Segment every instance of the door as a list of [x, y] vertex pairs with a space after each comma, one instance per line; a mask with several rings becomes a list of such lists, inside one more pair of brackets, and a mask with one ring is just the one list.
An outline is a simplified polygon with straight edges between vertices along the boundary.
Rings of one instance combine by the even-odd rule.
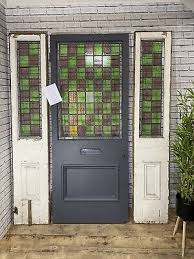
[[128, 221], [128, 125], [127, 115], [128, 105], [128, 35], [55, 35], [51, 36], [51, 52], [52, 74], [52, 82], [57, 84], [63, 100], [58, 106], [52, 106], [52, 131], [53, 183], [53, 223], [116, 223]]
[[136, 33], [135, 68], [135, 96], [134, 141], [134, 221], [140, 223], [167, 223], [168, 219], [168, 198], [169, 194], [168, 185], [169, 163], [169, 117], [170, 95], [170, 72], [171, 50], [171, 32], [140, 32]]
[[48, 218], [49, 214], [48, 207], [48, 142], [47, 107], [47, 99], [42, 97], [41, 91], [42, 87], [46, 85], [46, 40], [44, 34], [38, 35], [17, 35], [10, 36], [10, 55], [11, 77], [11, 91], [12, 113], [13, 168], [14, 192], [14, 205], [17, 209], [14, 215], [14, 224], [27, 224], [30, 217], [33, 224], [44, 224], [48, 223]]

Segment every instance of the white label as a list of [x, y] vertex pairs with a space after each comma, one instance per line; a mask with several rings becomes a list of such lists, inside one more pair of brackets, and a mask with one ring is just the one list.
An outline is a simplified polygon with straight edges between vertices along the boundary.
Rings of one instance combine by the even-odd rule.
[[62, 99], [57, 87], [55, 83], [52, 84], [48, 86], [44, 87], [43, 88], [43, 93], [47, 99], [49, 103], [50, 106], [51, 104], [51, 106], [60, 102], [62, 102]]

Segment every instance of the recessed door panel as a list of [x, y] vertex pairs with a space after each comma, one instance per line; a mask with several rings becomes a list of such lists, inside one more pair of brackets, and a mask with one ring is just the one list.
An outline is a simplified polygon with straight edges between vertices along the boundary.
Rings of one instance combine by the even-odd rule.
[[68, 167], [64, 166], [63, 177], [63, 186], [64, 200], [71, 200], [78, 201], [82, 200], [97, 201], [108, 200], [106, 201], [114, 200], [118, 200], [118, 168], [113, 166], [111, 167], [106, 166], [102, 167], [96, 166], [82, 166], [76, 165], [78, 166], [70, 166]]

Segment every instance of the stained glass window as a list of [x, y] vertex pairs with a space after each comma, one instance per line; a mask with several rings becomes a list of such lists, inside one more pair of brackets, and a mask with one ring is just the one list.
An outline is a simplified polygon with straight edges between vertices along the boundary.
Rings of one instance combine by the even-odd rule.
[[163, 111], [162, 107], [163, 103], [163, 93], [164, 55], [164, 41], [142, 40], [141, 43], [141, 64], [140, 87], [140, 136], [151, 136], [153, 137], [162, 136], [163, 124], [162, 119], [163, 121]]
[[121, 105], [122, 63], [122, 44], [118, 42], [111, 43], [103, 42], [95, 42], [91, 43], [81, 42], [69, 43], [58, 43], [58, 56], [57, 60], [58, 64], [58, 85], [63, 101], [59, 106], [59, 138], [92, 138], [99, 137], [106, 138], [121, 137]]
[[20, 133], [20, 137], [41, 137], [41, 105], [40, 82], [40, 42], [25, 42], [21, 41], [23, 42], [18, 42], [17, 49], [17, 54], [18, 84], [19, 88], [18, 91], [19, 103], [18, 101], [19, 107], [19, 111]]

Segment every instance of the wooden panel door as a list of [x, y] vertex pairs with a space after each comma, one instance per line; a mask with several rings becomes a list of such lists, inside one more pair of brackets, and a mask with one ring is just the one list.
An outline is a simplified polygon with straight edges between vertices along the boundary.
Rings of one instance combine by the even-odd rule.
[[116, 35], [51, 35], [52, 76], [52, 82], [58, 85], [63, 101], [57, 106], [52, 107], [53, 151], [53, 222], [58, 223], [116, 223], [128, 221], [128, 115], [128, 35], [124, 34]]
[[169, 191], [168, 187], [169, 171], [169, 114], [170, 92], [171, 37], [171, 33], [167, 32], [141, 32], [136, 33], [135, 60], [135, 100], [134, 133], [134, 218], [135, 222], [144, 223], [154, 222], [155, 223], [166, 223], [168, 219], [168, 201]]
[[[45, 35], [40, 35], [11, 35], [10, 40], [10, 53], [11, 75], [11, 92], [12, 114], [12, 130], [13, 152], [13, 168], [14, 190], [14, 206], [18, 208], [18, 213], [14, 215], [14, 224], [28, 224], [28, 216], [32, 217], [32, 223], [36, 224], [41, 223], [48, 223], [48, 142], [47, 107], [47, 99], [42, 97], [42, 87], [46, 85], [46, 48]], [[31, 215], [28, 215], [28, 201], [31, 201]]]

